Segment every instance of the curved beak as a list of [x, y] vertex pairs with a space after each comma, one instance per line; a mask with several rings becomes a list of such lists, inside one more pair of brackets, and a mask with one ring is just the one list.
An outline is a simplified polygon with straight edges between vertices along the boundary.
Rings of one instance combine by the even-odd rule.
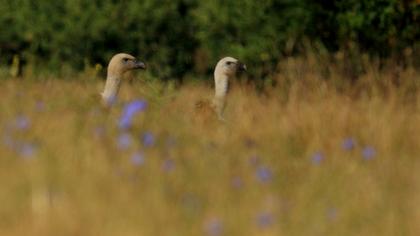
[[135, 60], [134, 63], [134, 68], [137, 69], [145, 69], [147, 68], [145, 63], [137, 60]]

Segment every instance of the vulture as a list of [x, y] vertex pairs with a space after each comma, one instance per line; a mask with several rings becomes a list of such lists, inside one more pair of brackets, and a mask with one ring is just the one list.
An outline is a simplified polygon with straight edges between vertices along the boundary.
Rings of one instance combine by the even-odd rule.
[[107, 72], [107, 76], [104, 90], [101, 94], [102, 98], [104, 104], [109, 105], [113, 103], [117, 97], [120, 86], [124, 73], [131, 70], [142, 69], [146, 69], [145, 63], [138, 60], [133, 56], [129, 54], [124, 53], [120, 53], [113, 56], [110, 61], [108, 65]]
[[210, 109], [214, 113], [215, 113], [217, 117], [220, 121], [224, 121], [224, 117], [223, 114], [226, 102], [226, 98], [228, 90], [228, 85], [229, 79], [235, 76], [238, 72], [242, 71], [246, 71], [246, 65], [242, 63], [238, 60], [232, 57], [225, 57], [220, 60], [217, 64], [214, 71], [215, 93], [213, 99], [210, 101], [206, 100], [197, 102], [196, 105], [196, 110], [206, 110]]

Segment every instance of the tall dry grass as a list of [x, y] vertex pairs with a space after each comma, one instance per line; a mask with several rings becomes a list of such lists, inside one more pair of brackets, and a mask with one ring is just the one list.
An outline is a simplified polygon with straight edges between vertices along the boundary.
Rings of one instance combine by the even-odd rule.
[[[194, 102], [212, 95], [211, 87], [202, 84], [188, 83], [176, 88], [170, 84], [139, 80], [123, 85], [120, 102], [111, 111], [100, 108], [97, 95], [103, 82], [82, 74], [76, 80], [34, 79], [29, 78], [0, 80], [0, 164], [0, 235], [277, 235], [418, 235], [420, 231], [420, 176], [419, 172], [420, 142], [418, 136], [420, 132], [420, 74], [413, 68], [397, 69], [394, 65], [380, 70], [374, 63], [365, 65], [364, 74], [350, 85], [349, 78], [338, 64], [321, 65], [314, 57], [303, 59], [292, 58], [280, 63], [278, 73], [271, 82], [276, 85], [255, 88], [254, 84], [239, 80], [233, 83], [226, 112], [226, 124], [194, 112]], [[148, 104], [147, 110], [136, 115], [131, 129], [122, 130], [117, 126], [124, 105], [135, 99], [145, 99]]]

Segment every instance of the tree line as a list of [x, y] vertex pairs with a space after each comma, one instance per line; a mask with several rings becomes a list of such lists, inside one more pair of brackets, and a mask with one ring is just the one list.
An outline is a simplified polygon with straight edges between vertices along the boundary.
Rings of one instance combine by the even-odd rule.
[[222, 0], [204, 1], [192, 0], [126, 0], [122, 1], [114, 0], [0, 0], [0, 64], [10, 64], [17, 55], [24, 61], [53, 70], [58, 70], [64, 65], [80, 70], [86, 66], [98, 63], [104, 64], [115, 52], [127, 52], [137, 55], [151, 65], [152, 73], [161, 78], [181, 78], [187, 73], [204, 74], [209, 73], [213, 64], [222, 56], [232, 55], [252, 65], [251, 76], [263, 77], [275, 70], [277, 62], [285, 57], [302, 54], [312, 48], [328, 53], [360, 51], [376, 58], [397, 57], [407, 51], [414, 56], [418, 55], [420, 36], [420, 4], [413, 0]]

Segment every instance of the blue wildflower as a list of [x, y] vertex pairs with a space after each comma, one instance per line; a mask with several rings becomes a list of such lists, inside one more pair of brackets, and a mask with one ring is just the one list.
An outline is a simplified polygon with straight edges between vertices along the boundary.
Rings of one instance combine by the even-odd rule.
[[315, 165], [320, 165], [324, 158], [324, 156], [321, 152], [317, 152], [313, 154], [311, 158], [312, 163]]
[[268, 167], [262, 166], [261, 166], [257, 168], [257, 172], [256, 173], [257, 177], [260, 182], [265, 183], [270, 182], [272, 180], [272, 176], [273, 176], [271, 171]]
[[25, 116], [21, 115], [17, 117], [15, 121], [16, 128], [21, 130], [25, 130], [29, 128], [30, 126], [30, 122], [29, 118], [28, 118]]
[[143, 153], [139, 152], [137, 152], [133, 154], [131, 158], [131, 161], [133, 165], [138, 166], [143, 165], [145, 160], [144, 161], [144, 157]]
[[269, 227], [274, 223], [274, 219], [273, 215], [269, 212], [261, 212], [257, 217], [257, 225], [261, 228], [265, 228]]
[[125, 106], [121, 117], [119, 121], [119, 127], [123, 129], [126, 129], [131, 127], [133, 118], [136, 114], [145, 110], [147, 106], [147, 102], [143, 100], [134, 100]]
[[19, 148], [19, 154], [25, 159], [30, 159], [34, 156], [36, 149], [35, 145], [34, 145], [30, 143], [23, 143]]
[[342, 148], [347, 151], [350, 151], [354, 149], [355, 145], [355, 140], [352, 138], [347, 138], [343, 141], [342, 146]]
[[212, 219], [206, 223], [205, 227], [205, 231], [207, 235], [214, 236], [218, 236], [222, 234], [223, 232], [223, 226], [222, 221], [216, 218]]
[[124, 150], [130, 147], [132, 143], [132, 138], [130, 134], [128, 133], [123, 133], [118, 136], [117, 145], [119, 149]]
[[155, 142], [155, 138], [153, 134], [151, 132], [147, 132], [143, 134], [143, 144], [145, 147], [149, 147], [153, 146]]
[[374, 158], [376, 154], [376, 149], [375, 151], [374, 147], [370, 146], [366, 146], [362, 151], [362, 155], [365, 160], [370, 160]]

